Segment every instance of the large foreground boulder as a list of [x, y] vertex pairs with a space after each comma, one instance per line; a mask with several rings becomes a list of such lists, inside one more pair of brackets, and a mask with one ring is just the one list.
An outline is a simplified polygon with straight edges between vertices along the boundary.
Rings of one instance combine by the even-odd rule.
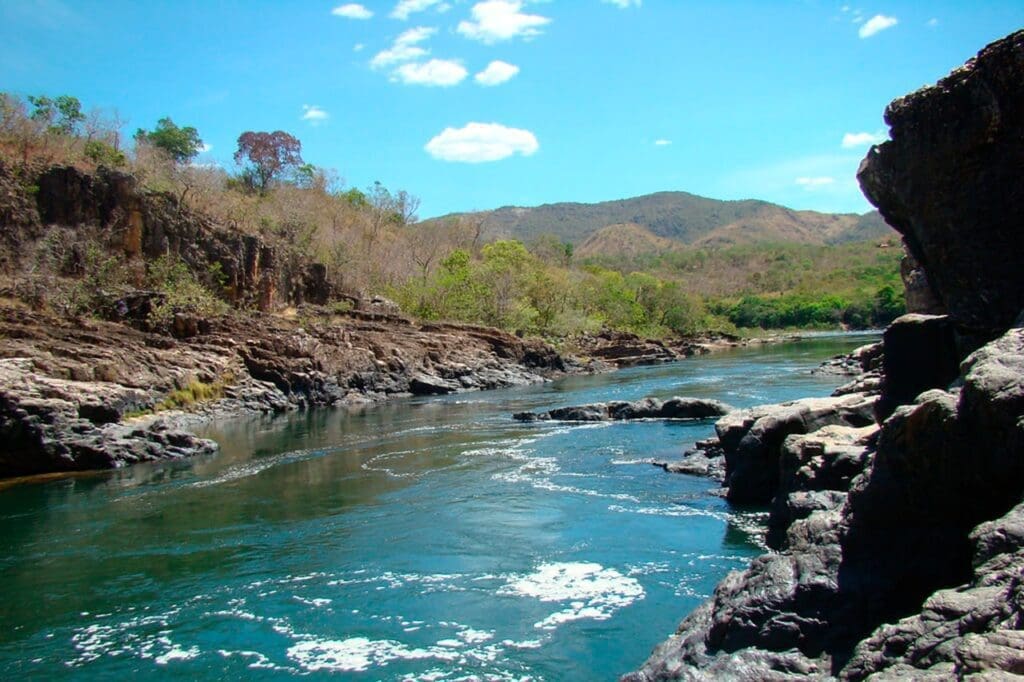
[[[919, 667], [952, 677], [979, 670], [1018, 671], [1021, 657], [1012, 650], [1024, 625], [1024, 554], [1020, 507], [1006, 515], [1024, 496], [1024, 329], [1013, 329], [963, 362], [962, 390], [924, 392], [913, 405], [900, 406], [880, 428], [875, 446], [867, 434], [828, 428], [818, 435], [792, 436], [784, 442], [782, 468], [788, 493], [777, 525], [784, 551], [756, 559], [746, 571], [733, 573], [718, 586], [712, 600], [693, 613], [630, 680], [709, 679], [732, 676], [747, 679], [779, 679], [818, 675], [860, 679], [874, 671], [904, 679]], [[850, 492], [828, 491], [853, 475]]]
[[884, 112], [891, 139], [871, 149], [858, 172], [858, 179], [868, 199], [877, 206], [885, 221], [903, 235], [908, 250], [926, 272], [928, 282], [952, 320], [968, 349], [997, 336], [1012, 324], [1024, 305], [1024, 232], [1021, 228], [1021, 208], [1024, 204], [1024, 182], [1021, 171], [1024, 154], [1024, 101], [1021, 91], [1024, 68], [1024, 31], [1018, 31], [986, 47], [973, 59], [936, 84], [893, 101]]

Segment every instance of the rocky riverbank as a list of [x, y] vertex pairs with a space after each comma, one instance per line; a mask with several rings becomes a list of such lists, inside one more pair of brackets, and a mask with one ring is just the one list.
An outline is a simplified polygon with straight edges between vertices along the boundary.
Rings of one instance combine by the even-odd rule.
[[[7, 445], [0, 454], [0, 477], [122, 466], [139, 461], [207, 453], [216, 445], [193, 437], [155, 415], [123, 425], [124, 418], [180, 406], [211, 416], [366, 403], [407, 395], [434, 395], [540, 382], [583, 368], [540, 341], [526, 341], [494, 329], [459, 324], [417, 324], [399, 315], [353, 311], [338, 313], [314, 306], [304, 307], [302, 320], [272, 315], [232, 315], [202, 320], [195, 333], [182, 338], [139, 330], [123, 324], [93, 320], [63, 320], [11, 306], [0, 306], [0, 325], [6, 331], [0, 341], [0, 435]], [[196, 393], [207, 402], [190, 405]]]
[[829, 398], [755, 408], [727, 415], [716, 424], [717, 437], [693, 456], [722, 460], [729, 501], [770, 506], [769, 543], [777, 551], [756, 559], [747, 570], [731, 574], [638, 671], [623, 678], [634, 682], [683, 679], [1002, 679], [1024, 673], [1024, 337], [1024, 202], [1020, 161], [1024, 156], [1024, 31], [986, 47], [977, 57], [935, 85], [893, 102], [885, 112], [892, 140], [873, 148], [857, 173], [866, 194], [903, 238], [913, 261], [905, 269], [921, 312], [900, 318], [884, 333], [881, 359], [861, 368], [873, 372]]

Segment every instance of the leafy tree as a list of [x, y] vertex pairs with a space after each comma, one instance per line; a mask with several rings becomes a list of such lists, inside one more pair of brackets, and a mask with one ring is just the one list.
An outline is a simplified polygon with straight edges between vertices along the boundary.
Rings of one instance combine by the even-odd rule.
[[249, 185], [264, 194], [274, 181], [286, 172], [298, 168], [304, 163], [301, 157], [301, 142], [293, 136], [283, 131], [276, 131], [272, 133], [247, 131], [238, 137], [238, 149], [233, 156], [237, 164], [248, 163], [248, 167], [243, 171], [243, 177]]
[[52, 99], [46, 96], [29, 96], [28, 101], [33, 107], [31, 118], [46, 125], [48, 131], [56, 134], [73, 135], [86, 117], [81, 110], [81, 102], [74, 96], [62, 95]]
[[203, 144], [196, 129], [190, 126], [179, 127], [168, 116], [159, 120], [154, 130], [148, 132], [140, 127], [135, 134], [135, 140], [145, 142], [162, 151], [179, 163], [185, 163], [192, 159], [201, 151]]
[[110, 145], [100, 140], [89, 140], [84, 144], [83, 151], [84, 156], [100, 165], [117, 167], [125, 165], [126, 159], [124, 154]]

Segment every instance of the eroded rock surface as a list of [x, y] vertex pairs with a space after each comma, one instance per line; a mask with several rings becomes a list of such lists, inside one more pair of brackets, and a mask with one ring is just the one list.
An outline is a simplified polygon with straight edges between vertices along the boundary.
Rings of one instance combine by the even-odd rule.
[[[6, 333], [0, 340], [0, 357], [6, 368], [0, 375], [0, 418], [6, 433], [20, 433], [20, 445], [0, 455], [0, 476], [116, 466], [158, 456], [154, 446], [139, 452], [108, 457], [84, 448], [62, 449], [61, 442], [81, 441], [75, 430], [118, 422], [127, 414], [152, 409], [171, 393], [196, 381], [220, 387], [222, 399], [201, 409], [219, 414], [252, 411], [272, 412], [321, 405], [343, 405], [379, 401], [395, 395], [447, 393], [541, 382], [575, 368], [547, 345], [483, 327], [449, 324], [417, 325], [399, 316], [358, 311], [340, 314], [309, 307], [302, 322], [269, 315], [259, 318], [231, 316], [203, 320], [202, 331], [180, 338], [140, 331], [122, 324], [90, 320], [62, 320], [16, 308], [0, 307], [0, 322]], [[170, 457], [182, 454], [167, 448]]]

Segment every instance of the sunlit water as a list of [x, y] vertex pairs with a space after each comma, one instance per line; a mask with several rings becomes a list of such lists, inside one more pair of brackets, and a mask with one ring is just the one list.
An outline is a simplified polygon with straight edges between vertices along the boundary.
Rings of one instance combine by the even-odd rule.
[[84, 678], [273, 679], [326, 674], [361, 680], [608, 680], [636, 667], [724, 575], [759, 554], [757, 511], [737, 512], [708, 492], [715, 485], [704, 479], [664, 473], [649, 460], [678, 456], [686, 446], [713, 433], [712, 423], [517, 424], [510, 413], [606, 400], [679, 395], [718, 398], [740, 407], [828, 393], [840, 380], [808, 373], [820, 360], [868, 341], [865, 336], [844, 336], [716, 354], [673, 364], [563, 380], [542, 386], [400, 402], [355, 413], [327, 410], [220, 424], [206, 433], [223, 444], [222, 454], [192, 462], [141, 466], [110, 474], [19, 486], [0, 491], [0, 670], [3, 678]]

